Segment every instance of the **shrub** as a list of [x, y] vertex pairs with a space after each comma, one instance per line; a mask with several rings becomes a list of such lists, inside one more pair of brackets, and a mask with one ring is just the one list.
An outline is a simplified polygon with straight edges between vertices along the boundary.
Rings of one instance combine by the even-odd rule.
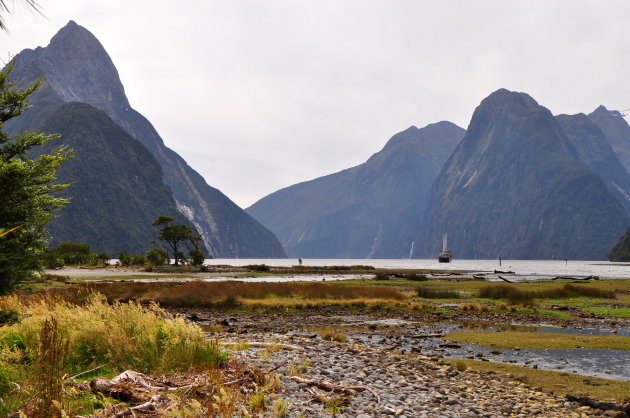
[[464, 371], [468, 369], [468, 366], [466, 362], [462, 360], [458, 360], [455, 362], [455, 366], [456, 370], [460, 371]]
[[344, 334], [340, 332], [328, 331], [324, 331], [320, 332], [320, 337], [324, 340], [328, 341], [343, 342], [347, 342], [348, 340], [347, 336]]
[[478, 298], [499, 299], [507, 299], [511, 304], [532, 305], [535, 294], [532, 292], [521, 291], [512, 286], [502, 284], [498, 285], [493, 285], [484, 287], [478, 290]]
[[168, 255], [164, 250], [156, 248], [152, 248], [146, 252], [146, 259], [148, 263], [153, 266], [163, 266], [169, 262]]
[[450, 290], [435, 290], [422, 286], [417, 288], [416, 287], [416, 292], [417, 296], [422, 298], [429, 299], [444, 299], [459, 298], [458, 292]]
[[270, 271], [270, 267], [265, 264], [262, 264], [258, 265], [249, 265], [244, 267], [247, 269], [253, 271], [262, 272], [266, 272]]
[[406, 276], [406, 279], [412, 281], [427, 281], [428, 279], [426, 275], [419, 275], [415, 273], [411, 273]]
[[205, 256], [202, 251], [196, 248], [190, 250], [189, 255], [191, 259], [191, 264], [195, 266], [199, 266], [203, 264], [205, 260]]
[[384, 273], [377, 273], [374, 278], [374, 280], [380, 281], [389, 280], [390, 278], [390, 276], [388, 274]]

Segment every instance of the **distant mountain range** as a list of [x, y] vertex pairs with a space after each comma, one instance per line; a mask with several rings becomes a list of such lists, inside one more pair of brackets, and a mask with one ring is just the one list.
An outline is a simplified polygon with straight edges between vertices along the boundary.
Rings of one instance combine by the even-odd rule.
[[[600, 176], [588, 166], [599, 167], [599, 157], [591, 157], [584, 141], [592, 140], [583, 132], [575, 132], [589, 123], [583, 116], [559, 117], [560, 122], [547, 110], [526, 94], [501, 89], [484, 99], [474, 112], [466, 135], [444, 167], [430, 190], [423, 223], [424, 245], [423, 256], [432, 256], [440, 249], [443, 234], [447, 231], [452, 252], [459, 258], [491, 259], [500, 257], [514, 259], [603, 259], [630, 222], [624, 207], [608, 188]], [[628, 173], [615, 173], [626, 182]], [[562, 128], [571, 128], [572, 135], [568, 136]], [[595, 126], [594, 136], [602, 134]]]
[[467, 132], [445, 121], [422, 129], [411, 128], [394, 136], [382, 151], [360, 166], [286, 188], [265, 197], [246, 210], [276, 234], [289, 254], [297, 257], [388, 258], [422, 257], [435, 258], [441, 248], [443, 235], [448, 232], [450, 248], [456, 258], [571, 259], [603, 259], [630, 223], [630, 177], [624, 149], [630, 157], [630, 128], [618, 112], [609, 112], [601, 107], [588, 117], [583, 114], [554, 116], [528, 95], [501, 89], [484, 99], [474, 113]]
[[441, 122], [419, 129], [413, 126], [393, 136], [381, 151], [359, 166], [280, 190], [260, 200], [245, 210], [273, 231], [279, 238], [288, 254], [294, 257], [325, 258], [409, 258], [413, 246], [420, 244], [420, 227], [428, 190], [446, 160], [466, 132], [450, 122]]
[[[51, 222], [50, 229], [54, 240], [80, 240], [89, 244], [93, 250], [111, 252], [113, 248], [140, 250], [148, 248], [147, 234], [129, 226], [122, 232], [121, 216], [128, 220], [128, 225], [144, 223], [159, 209], [161, 214], [185, 218], [201, 233], [206, 248], [210, 256], [229, 258], [270, 258], [287, 256], [276, 237], [218, 190], [212, 187], [177, 154], [166, 146], [149, 121], [130, 106], [114, 64], [100, 43], [89, 31], [71, 21], [54, 36], [47, 48], [26, 49], [16, 56], [14, 74], [16, 80], [28, 84], [44, 74], [42, 88], [29, 100], [32, 107], [8, 127], [14, 131], [39, 129], [66, 134], [56, 144], [71, 144], [79, 158], [91, 162], [70, 163], [60, 167], [59, 174], [62, 179], [76, 179], [76, 183], [66, 192], [74, 197], [60, 218]], [[106, 192], [112, 188], [122, 192], [119, 200]], [[93, 193], [104, 192], [103, 201], [95, 200]], [[84, 103], [91, 106], [65, 106], [72, 102]], [[73, 219], [70, 225], [63, 220], [69, 216]], [[151, 172], [141, 177], [139, 170]], [[105, 113], [96, 117], [96, 109]], [[140, 150], [140, 143], [149, 153]], [[133, 154], [126, 159], [126, 152]], [[115, 129], [112, 124], [123, 129]]]
[[49, 226], [53, 245], [61, 241], [87, 242], [93, 250], [114, 255], [119, 250], [142, 252], [156, 235], [150, 224], [159, 215], [169, 215], [193, 226], [202, 234], [205, 246], [211, 257], [285, 258], [285, 251], [294, 258], [436, 258], [446, 232], [455, 258], [571, 259], [599, 259], [630, 260], [630, 230], [619, 240], [630, 224], [630, 127], [621, 114], [601, 106], [589, 115], [554, 115], [526, 94], [500, 89], [484, 99], [477, 108], [466, 131], [445, 120], [419, 129], [413, 126], [393, 136], [382, 149], [361, 165], [282, 189], [259, 200], [245, 212], [209, 184], [178, 155], [166, 146], [149, 121], [130, 106], [114, 65], [99, 41], [88, 31], [72, 21], [57, 33], [47, 47], [21, 51], [14, 59], [17, 80], [28, 84], [44, 74], [41, 87], [31, 98], [32, 108], [4, 127], [11, 131], [36, 130], [62, 133], [62, 138], [49, 146], [65, 144], [75, 149], [76, 157], [59, 168], [59, 181], [74, 183], [64, 193], [73, 200]]

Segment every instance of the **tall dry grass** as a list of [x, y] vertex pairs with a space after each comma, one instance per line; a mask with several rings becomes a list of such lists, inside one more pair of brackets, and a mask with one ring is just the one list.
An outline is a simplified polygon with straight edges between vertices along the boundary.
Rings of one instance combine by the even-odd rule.
[[[214, 366], [226, 357], [215, 342], [208, 341], [199, 327], [180, 318], [167, 318], [163, 310], [154, 304], [143, 306], [134, 302], [115, 302], [111, 304], [101, 294], [89, 294], [82, 305], [77, 305], [52, 297], [34, 297], [26, 302], [14, 296], [0, 299], [0, 307], [18, 312], [22, 319], [17, 323], [0, 329], [0, 341], [4, 350], [0, 353], [0, 363], [13, 360], [17, 352], [24, 360], [37, 359], [41, 340], [42, 330], [48, 318], [53, 318], [58, 324], [58, 333], [68, 341], [68, 373], [79, 372], [98, 365], [103, 365], [112, 370], [131, 369], [145, 373], [156, 373], [188, 370], [197, 367]], [[7, 350], [10, 355], [2, 356]]]
[[121, 283], [87, 284], [83, 286], [56, 291], [56, 295], [66, 300], [76, 303], [83, 303], [88, 295], [94, 292], [98, 292], [104, 295], [111, 301], [134, 301], [142, 303], [154, 302], [166, 307], [191, 307], [196, 306], [234, 308], [246, 300], [255, 301], [287, 299], [297, 301], [349, 301], [372, 300], [389, 300], [400, 301], [406, 299], [405, 295], [396, 290], [380, 287], [346, 286], [327, 285], [319, 283], [304, 284], [290, 283], [282, 283], [208, 282], [195, 281], [182, 283]]

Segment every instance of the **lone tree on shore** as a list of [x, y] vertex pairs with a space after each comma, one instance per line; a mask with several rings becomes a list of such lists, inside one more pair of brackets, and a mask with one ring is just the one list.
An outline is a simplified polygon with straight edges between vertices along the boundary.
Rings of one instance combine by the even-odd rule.
[[186, 259], [183, 252], [179, 249], [185, 246], [190, 252], [190, 244], [195, 248], [192, 251], [198, 256], [195, 251], [199, 251], [196, 245], [201, 237], [189, 226], [181, 224], [173, 224], [174, 218], [167, 216], [160, 216], [151, 224], [156, 227], [160, 227], [157, 238], [165, 243], [165, 249], [174, 260], [174, 265], [178, 266], [180, 260], [185, 263]]
[[53, 218], [54, 212], [67, 203], [67, 199], [55, 197], [54, 193], [63, 189], [69, 185], [54, 184], [56, 169], [62, 162], [71, 157], [71, 151], [64, 147], [59, 147], [50, 154], [43, 154], [38, 157], [32, 157], [33, 147], [42, 145], [59, 136], [27, 132], [13, 136], [2, 130], [5, 122], [20, 115], [27, 106], [27, 98], [38, 88], [39, 80], [23, 90], [9, 79], [14, 63], [10, 63], [4, 70], [0, 70], [0, 267], [0, 294], [9, 291], [17, 282], [30, 276], [42, 267], [41, 256], [47, 248], [45, 224]]

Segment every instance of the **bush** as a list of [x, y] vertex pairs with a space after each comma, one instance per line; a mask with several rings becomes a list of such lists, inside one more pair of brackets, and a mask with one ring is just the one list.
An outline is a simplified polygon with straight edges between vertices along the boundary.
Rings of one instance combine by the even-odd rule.
[[244, 267], [247, 269], [253, 271], [262, 272], [266, 272], [270, 271], [270, 267], [264, 264], [259, 264], [261, 265], [249, 265]]
[[146, 252], [146, 259], [148, 263], [153, 266], [163, 266], [169, 262], [168, 255], [163, 249], [152, 248]]
[[422, 298], [429, 299], [446, 299], [459, 298], [458, 292], [449, 290], [434, 290], [423, 286], [416, 289], [417, 296]]
[[374, 280], [380, 281], [389, 280], [390, 278], [391, 277], [387, 274], [383, 273], [377, 273], [374, 278]]
[[428, 279], [426, 275], [419, 275], [415, 273], [411, 273], [406, 276], [406, 279], [412, 281], [427, 281]]
[[478, 298], [497, 299], [507, 299], [512, 304], [531, 305], [535, 296], [533, 292], [520, 291], [512, 286], [502, 284], [498, 285], [493, 285], [484, 287], [478, 290]]
[[195, 266], [199, 266], [203, 264], [205, 260], [205, 256], [202, 251], [197, 248], [193, 248], [195, 249], [190, 250], [189, 255], [191, 259], [191, 264]]

